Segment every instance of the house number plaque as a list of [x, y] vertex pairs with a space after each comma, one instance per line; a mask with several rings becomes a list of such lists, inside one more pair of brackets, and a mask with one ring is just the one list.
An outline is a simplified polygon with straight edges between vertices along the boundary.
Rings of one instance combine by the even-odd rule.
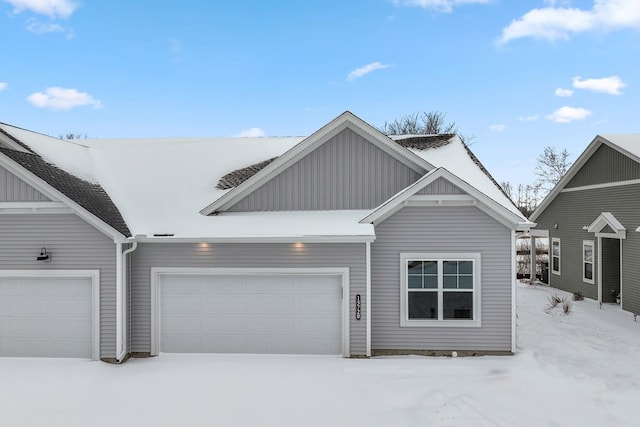
[[355, 316], [356, 320], [361, 320], [361, 295], [359, 294], [356, 295], [355, 310]]

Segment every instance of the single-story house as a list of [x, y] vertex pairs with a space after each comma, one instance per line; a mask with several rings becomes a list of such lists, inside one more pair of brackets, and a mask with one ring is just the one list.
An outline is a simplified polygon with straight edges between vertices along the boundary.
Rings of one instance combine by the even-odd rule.
[[531, 216], [531, 220], [537, 222], [536, 233], [549, 236], [549, 285], [570, 292], [579, 292], [586, 297], [605, 303], [619, 303], [623, 309], [636, 315], [640, 313], [640, 210], [640, 134], [597, 135]]
[[515, 352], [515, 233], [531, 226], [469, 149], [456, 135], [388, 136], [347, 111], [307, 137], [121, 139], [113, 140], [64, 140], [0, 123], [0, 356], [49, 356], [82, 357], [120, 362], [129, 356], [157, 355], [163, 352], [334, 354], [357, 358], [381, 354], [457, 352], [507, 354]]

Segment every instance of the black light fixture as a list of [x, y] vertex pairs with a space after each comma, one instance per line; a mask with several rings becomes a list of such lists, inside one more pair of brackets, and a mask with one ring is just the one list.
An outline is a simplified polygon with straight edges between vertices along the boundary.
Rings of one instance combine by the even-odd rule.
[[41, 254], [37, 256], [36, 261], [50, 261], [51, 259], [51, 258], [50, 254], [48, 254], [45, 247], [42, 247], [40, 253]]

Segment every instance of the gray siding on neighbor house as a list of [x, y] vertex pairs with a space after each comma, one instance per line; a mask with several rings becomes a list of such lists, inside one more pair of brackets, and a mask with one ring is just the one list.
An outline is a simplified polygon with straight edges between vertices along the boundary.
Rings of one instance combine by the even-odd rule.
[[295, 163], [231, 207], [229, 211], [268, 211], [313, 210], [368, 209], [378, 206], [398, 192], [419, 179], [420, 175], [350, 129], [346, 129]]
[[[640, 314], [640, 262], [640, 233], [634, 231], [640, 224], [640, 184], [622, 186], [567, 192], [561, 192], [556, 198], [535, 221], [538, 229], [549, 230], [550, 238], [556, 237], [561, 239], [561, 275], [549, 274], [550, 285], [570, 292], [581, 291], [586, 297], [597, 299], [597, 257], [600, 250], [597, 246], [597, 239], [594, 234], [582, 229], [584, 225], [589, 225], [603, 212], [611, 212], [627, 229], [626, 238], [622, 243], [622, 299], [623, 309]], [[591, 240], [595, 241], [596, 261], [594, 268], [594, 284], [586, 283], [582, 280], [582, 240]], [[558, 228], [554, 230], [554, 224], [558, 224]]]
[[[9, 270], [42, 270], [83, 269], [100, 270], [100, 358], [115, 358], [116, 310], [115, 262], [116, 247], [113, 240], [94, 228], [74, 214], [28, 214], [24, 215], [2, 214], [0, 218], [0, 269]], [[36, 257], [44, 246], [51, 255], [51, 262], [36, 262]]]
[[466, 194], [466, 192], [461, 189], [454, 184], [444, 178], [440, 177], [432, 183], [420, 190], [415, 194], [422, 195], [455, 195]]
[[22, 180], [11, 173], [4, 168], [0, 167], [0, 202], [32, 202], [51, 201], [47, 197]]
[[[372, 288], [371, 294], [372, 306], [372, 350], [448, 350], [511, 351], [512, 329], [511, 325], [512, 307], [512, 274], [511, 231], [475, 207], [405, 207], [376, 227], [376, 241], [371, 244], [372, 268], [371, 274]], [[400, 327], [400, 256], [401, 252], [481, 252], [481, 327]]]
[[640, 178], [640, 164], [616, 150], [603, 143], [580, 169], [565, 187], [568, 188], [636, 179]]
[[147, 353], [151, 351], [151, 267], [204, 268], [311, 268], [348, 267], [350, 272], [350, 305], [352, 311], [355, 304], [356, 293], [361, 295], [362, 309], [362, 317], [359, 321], [350, 313], [351, 355], [364, 355], [366, 350], [366, 247], [364, 243], [341, 244], [337, 243], [315, 244], [305, 244], [301, 249], [291, 244], [166, 244], [140, 244], [136, 251], [132, 253], [132, 313], [131, 326], [132, 334], [131, 351]]

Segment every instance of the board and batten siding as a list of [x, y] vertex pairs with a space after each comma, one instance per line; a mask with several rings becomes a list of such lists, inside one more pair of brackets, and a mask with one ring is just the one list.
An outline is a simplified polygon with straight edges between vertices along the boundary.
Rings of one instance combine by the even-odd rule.
[[[337, 268], [349, 268], [350, 286], [350, 350], [352, 355], [366, 355], [366, 247], [364, 243], [313, 243], [299, 245], [286, 243], [270, 244], [266, 243], [258, 244], [214, 244], [158, 244], [140, 244], [136, 251], [132, 253], [132, 268], [131, 273], [132, 287], [131, 352], [149, 353], [151, 349], [151, 267], [174, 268]], [[362, 308], [362, 320], [356, 320], [353, 311], [357, 294], [361, 294]]]
[[[376, 226], [376, 241], [371, 244], [371, 286], [372, 350], [460, 350], [510, 352], [512, 348], [512, 306], [511, 302], [512, 288], [511, 231], [486, 214], [474, 207], [406, 207]], [[400, 327], [400, 254], [404, 252], [460, 253], [465, 252], [479, 252], [481, 256], [481, 327]]]
[[273, 211], [367, 209], [376, 207], [420, 178], [420, 174], [394, 158], [352, 130], [347, 128], [308, 154], [229, 208], [229, 211]]
[[36, 202], [51, 201], [46, 196], [4, 168], [0, 167], [0, 202]]
[[583, 186], [621, 181], [639, 179], [640, 177], [640, 164], [616, 150], [603, 143], [574, 176], [564, 188], [571, 188]]
[[[7, 270], [58, 270], [65, 269], [100, 270], [100, 358], [115, 358], [116, 346], [116, 246], [112, 240], [74, 214], [1, 214], [0, 219], [0, 268]], [[51, 256], [51, 262], [36, 262], [36, 258], [43, 246]]]
[[[570, 292], [580, 291], [588, 298], [597, 299], [598, 268], [597, 263], [600, 249], [594, 233], [588, 232], [582, 228], [589, 225], [603, 212], [611, 212], [623, 225], [627, 230], [626, 237], [622, 242], [622, 309], [640, 314], [640, 240], [640, 233], [635, 231], [640, 224], [640, 184], [583, 190], [559, 193], [555, 200], [536, 219], [537, 229], [549, 230], [549, 238], [561, 238], [561, 275], [549, 273], [549, 280], [551, 286]], [[595, 244], [594, 285], [582, 281], [582, 240], [593, 240]], [[554, 228], [555, 223], [558, 227]]]
[[467, 193], [454, 184], [444, 178], [441, 177], [436, 180], [419, 191], [415, 194], [422, 195], [456, 195], [467, 194]]

